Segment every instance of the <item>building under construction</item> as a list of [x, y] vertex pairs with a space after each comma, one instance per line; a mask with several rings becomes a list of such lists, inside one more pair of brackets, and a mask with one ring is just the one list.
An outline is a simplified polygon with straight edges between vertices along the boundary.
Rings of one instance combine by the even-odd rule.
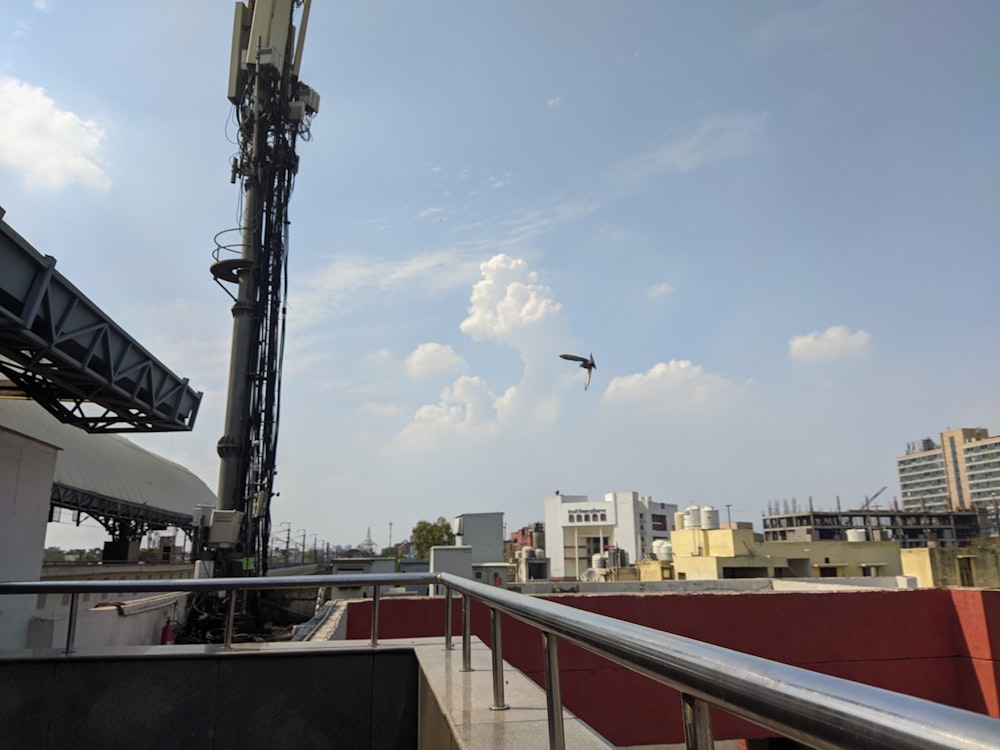
[[981, 534], [981, 515], [971, 511], [926, 512], [909, 510], [867, 509], [820, 511], [809, 510], [798, 512], [774, 513], [763, 517], [764, 541], [898, 541], [903, 548], [964, 545]]

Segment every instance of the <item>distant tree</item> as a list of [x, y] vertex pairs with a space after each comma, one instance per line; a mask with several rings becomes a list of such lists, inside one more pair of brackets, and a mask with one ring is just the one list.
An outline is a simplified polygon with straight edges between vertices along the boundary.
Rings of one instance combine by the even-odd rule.
[[430, 548], [434, 546], [444, 546], [454, 544], [455, 536], [450, 523], [443, 517], [439, 517], [436, 522], [419, 521], [412, 530], [410, 540], [415, 549], [417, 558], [425, 558], [429, 556]]

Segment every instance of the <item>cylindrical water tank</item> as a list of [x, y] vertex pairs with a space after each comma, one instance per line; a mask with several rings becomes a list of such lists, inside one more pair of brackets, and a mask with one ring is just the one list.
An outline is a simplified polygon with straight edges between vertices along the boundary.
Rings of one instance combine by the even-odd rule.
[[672, 543], [668, 540], [661, 540], [662, 542], [656, 555], [658, 560], [666, 562], [671, 562], [673, 557], [672, 552]]
[[664, 540], [660, 539], [654, 539], [651, 545], [651, 550], [652, 556], [656, 559], [660, 559], [660, 551]]
[[701, 511], [701, 527], [706, 530], [712, 530], [719, 529], [720, 525], [719, 513], [718, 509], [710, 506], [702, 506]]
[[592, 563], [591, 567], [595, 569], [602, 569], [606, 568], [606, 561], [601, 553], [596, 553], [592, 555]]
[[862, 542], [866, 541], [866, 529], [847, 529], [846, 534], [848, 542]]
[[545, 535], [544, 531], [537, 530], [532, 532], [532, 546], [536, 548], [536, 549], [545, 547]]
[[699, 506], [692, 504], [685, 508], [684, 512], [684, 529], [696, 529], [701, 527], [701, 514]]

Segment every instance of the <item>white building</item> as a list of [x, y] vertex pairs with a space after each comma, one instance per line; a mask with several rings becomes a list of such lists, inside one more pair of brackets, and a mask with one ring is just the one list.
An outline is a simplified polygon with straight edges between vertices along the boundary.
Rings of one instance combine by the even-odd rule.
[[545, 512], [546, 554], [550, 561], [552, 580], [578, 579], [581, 573], [590, 568], [593, 556], [611, 549], [624, 551], [629, 563], [652, 555], [653, 540], [669, 538], [678, 505], [656, 502], [649, 496], [641, 496], [632, 491], [606, 493], [603, 500], [591, 500], [586, 496], [577, 496], [556, 494], [545, 497]]
[[456, 516], [453, 522], [456, 546], [467, 546], [471, 547], [470, 564], [504, 562], [504, 533], [502, 512], [485, 512], [483, 513], [466, 513]]
[[470, 579], [481, 578], [482, 570], [477, 571], [476, 567], [484, 564], [505, 562], [504, 555], [504, 532], [502, 512], [488, 512], [486, 513], [467, 513], [456, 516], [453, 522], [453, 531], [455, 535], [455, 544], [450, 546], [433, 546], [430, 551], [430, 571], [436, 573], [444, 572]]

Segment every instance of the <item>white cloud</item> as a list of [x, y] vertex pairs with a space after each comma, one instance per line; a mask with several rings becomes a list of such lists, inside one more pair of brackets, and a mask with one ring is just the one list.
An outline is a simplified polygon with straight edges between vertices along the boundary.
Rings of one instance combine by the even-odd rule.
[[716, 115], [705, 118], [697, 123], [679, 128], [669, 133], [669, 141], [657, 150], [628, 159], [618, 165], [615, 170], [619, 180], [640, 180], [667, 173], [685, 173], [723, 161], [743, 156], [759, 148], [767, 117], [765, 113], [726, 116]]
[[463, 371], [468, 367], [466, 361], [449, 346], [434, 342], [421, 343], [405, 360], [405, 368], [408, 374], [415, 377], [456, 370]]
[[430, 207], [418, 213], [417, 216], [418, 219], [423, 219], [438, 213], [444, 212], [442, 211], [446, 210], [442, 207]]
[[520, 335], [559, 313], [561, 305], [555, 301], [549, 288], [538, 283], [537, 273], [528, 270], [525, 260], [512, 258], [504, 254], [499, 254], [480, 265], [482, 277], [473, 288], [468, 317], [460, 325], [461, 330], [477, 341], [492, 340], [500, 343], [515, 344]]
[[450, 386], [443, 389], [438, 403], [425, 405], [418, 409], [411, 423], [399, 433], [394, 444], [420, 448], [430, 448], [441, 438], [458, 436], [471, 437], [486, 435], [493, 431], [496, 413], [494, 398], [481, 378], [462, 375]]
[[719, 375], [705, 372], [703, 368], [687, 360], [672, 360], [668, 363], [658, 363], [645, 373], [638, 373], [612, 379], [605, 391], [602, 402], [610, 405], [635, 406], [650, 410], [685, 411], [698, 411], [720, 407], [732, 401], [739, 393], [741, 387]]
[[37, 10], [44, 12], [48, 12], [52, 8], [51, 3], [47, 0], [34, 0], [33, 5]]
[[547, 99], [546, 104], [546, 108], [555, 108], [561, 106], [561, 96], [557, 96]]
[[792, 359], [803, 361], [832, 360], [861, 354], [868, 350], [871, 337], [868, 332], [861, 330], [851, 333], [845, 325], [830, 326], [824, 333], [815, 332], [794, 336], [789, 342], [789, 354]]
[[106, 133], [95, 121], [83, 119], [71, 112], [60, 110], [42, 88], [32, 86], [12, 78], [0, 76], [0, 163], [12, 168], [20, 174], [27, 187], [34, 189], [59, 190], [75, 184], [101, 189], [109, 188], [112, 182], [100, 163], [100, 149]]
[[664, 282], [648, 288], [648, 292], [649, 296], [654, 299], [665, 295], [675, 290], [674, 287], [668, 283]]
[[308, 325], [318, 323], [366, 303], [373, 297], [412, 288], [427, 292], [437, 292], [469, 283], [476, 275], [476, 262], [459, 251], [437, 251], [419, 255], [400, 261], [384, 261], [361, 256], [339, 256], [312, 273], [301, 288], [293, 289], [289, 296], [290, 319], [297, 325]]
[[403, 407], [397, 404], [376, 402], [368, 402], [361, 408], [365, 413], [372, 416], [385, 418], [400, 415], [403, 411]]
[[502, 177], [498, 177], [487, 171], [486, 178], [488, 184], [491, 189], [499, 189], [507, 186], [511, 183], [512, 176], [510, 172], [506, 172]]

